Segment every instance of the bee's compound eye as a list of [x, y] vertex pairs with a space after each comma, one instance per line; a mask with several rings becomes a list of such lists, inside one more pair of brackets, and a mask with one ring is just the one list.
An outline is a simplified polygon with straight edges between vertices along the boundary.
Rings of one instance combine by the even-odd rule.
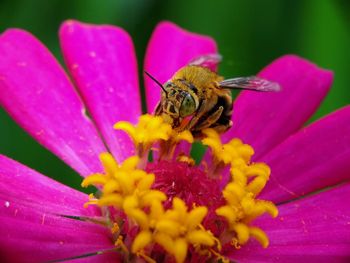
[[180, 115], [181, 117], [185, 117], [194, 113], [196, 109], [195, 101], [194, 101], [193, 97], [189, 94], [187, 94], [183, 100], [181, 105], [180, 108]]

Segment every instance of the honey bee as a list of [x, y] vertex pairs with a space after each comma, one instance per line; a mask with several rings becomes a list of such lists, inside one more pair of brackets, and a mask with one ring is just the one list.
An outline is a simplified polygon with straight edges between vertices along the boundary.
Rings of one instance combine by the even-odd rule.
[[219, 133], [226, 132], [232, 125], [231, 119], [233, 106], [231, 94], [231, 89], [238, 89], [258, 91], [280, 91], [279, 84], [254, 76], [233, 78], [224, 80], [224, 78], [208, 68], [207, 65], [215, 65], [221, 60], [221, 56], [215, 54], [200, 57], [190, 63], [177, 71], [170, 80], [162, 84], [146, 71], [144, 72], [161, 87], [161, 98], [155, 110], [154, 114], [158, 116], [162, 116], [165, 122], [169, 123], [177, 131], [189, 130], [196, 139], [202, 137], [201, 131], [206, 128], [213, 128]]

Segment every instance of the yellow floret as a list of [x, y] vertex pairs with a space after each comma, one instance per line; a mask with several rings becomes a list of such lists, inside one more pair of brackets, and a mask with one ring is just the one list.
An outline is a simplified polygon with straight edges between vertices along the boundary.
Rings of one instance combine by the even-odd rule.
[[115, 124], [114, 127], [116, 129], [125, 131], [129, 135], [133, 141], [138, 155], [141, 158], [145, 158], [147, 156], [148, 152], [153, 146], [156, 142], [167, 142], [163, 150], [166, 149], [167, 155], [173, 153], [174, 146], [183, 140], [192, 143], [193, 141], [193, 137], [191, 133], [187, 130], [180, 132], [174, 131], [171, 125], [165, 122], [162, 117], [146, 114], [139, 117], [139, 123], [135, 125], [125, 121], [121, 121]]
[[202, 206], [197, 207], [189, 211], [185, 203], [180, 199], [175, 197], [173, 200], [173, 208], [166, 211], [158, 211], [164, 213], [160, 215], [158, 213], [158, 222], [155, 227], [156, 233], [155, 238], [155, 242], [162, 246], [168, 253], [173, 254], [177, 262], [183, 262], [187, 254], [187, 249], [190, 244], [200, 248], [201, 246], [208, 247], [215, 246], [216, 240], [211, 232], [204, 229], [201, 224], [207, 213], [207, 208]]
[[245, 161], [245, 162], [249, 162], [254, 152], [253, 148], [249, 145], [241, 143], [243, 142], [236, 138], [232, 139], [228, 144], [222, 144], [221, 139], [218, 133], [213, 129], [209, 128], [204, 130], [201, 132], [207, 136], [201, 140], [203, 144], [208, 146], [211, 148], [214, 159], [215, 162], [219, 163], [221, 162], [226, 165], [232, 163], [236, 159], [241, 159]]

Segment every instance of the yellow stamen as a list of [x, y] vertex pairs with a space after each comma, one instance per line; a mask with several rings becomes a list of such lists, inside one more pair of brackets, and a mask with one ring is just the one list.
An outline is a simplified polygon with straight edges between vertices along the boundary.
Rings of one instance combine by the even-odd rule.
[[145, 261], [145, 262], [150, 263], [155, 263], [157, 262], [145, 254], [146, 253], [142, 250], [138, 252], [135, 254], [139, 257], [143, 258]]
[[95, 198], [93, 194], [89, 194], [89, 201], [85, 203], [84, 204], [84, 208], [86, 208], [90, 205], [97, 205], [99, 200]]
[[118, 247], [120, 247], [127, 255], [129, 252], [129, 251], [127, 247], [126, 246], [123, 241], [123, 237], [122, 236], [118, 236], [118, 238], [116, 242], [115, 241], [115, 246]]
[[241, 223], [237, 223], [233, 228], [234, 230], [237, 234], [237, 238], [239, 243], [243, 245], [244, 244], [248, 241], [249, 237], [249, 227], [245, 224]]
[[111, 229], [112, 234], [118, 233], [120, 230], [120, 228], [118, 224], [117, 223], [113, 223], [113, 227]]
[[237, 238], [233, 238], [230, 243], [231, 245], [232, 246], [237, 249], [240, 249], [241, 248], [241, 244], [240, 246], [238, 239], [237, 241]]
[[218, 262], [226, 263], [230, 263], [230, 260], [220, 254], [214, 250], [213, 249], [209, 249], [210, 252], [215, 255], [218, 260]]
[[178, 156], [176, 160], [179, 162], [183, 162], [188, 164], [190, 166], [194, 166], [195, 164], [195, 160], [192, 158], [188, 156], [182, 154]]
[[249, 231], [251, 236], [252, 236], [259, 241], [260, 244], [265, 248], [267, 248], [269, 244], [269, 240], [267, 236], [264, 231], [259, 228], [255, 227], [251, 227]]
[[90, 185], [102, 185], [106, 184], [107, 180], [103, 174], [95, 174], [91, 175], [85, 179], [83, 181], [81, 185], [82, 187], [86, 187]]

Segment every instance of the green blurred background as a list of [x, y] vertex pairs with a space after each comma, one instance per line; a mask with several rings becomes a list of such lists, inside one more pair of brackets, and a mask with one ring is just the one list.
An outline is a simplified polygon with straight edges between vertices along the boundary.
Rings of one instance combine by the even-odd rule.
[[[208, 1], [198, 0], [157, 1], [153, 0], [83, 0], [72, 1], [65, 0], [0, 0], [0, 27], [1, 31], [11, 27], [23, 28], [33, 33], [62, 61], [56, 31], [63, 20], [73, 18], [86, 22], [99, 24], [103, 23], [117, 25], [127, 30], [134, 40], [139, 62], [139, 69], [141, 73], [146, 45], [154, 27], [160, 20], [170, 20], [191, 31], [212, 36], [217, 42], [224, 60], [220, 67], [220, 73], [225, 76], [253, 75], [274, 59], [284, 54], [295, 53], [311, 60], [325, 68], [332, 69], [335, 73], [335, 80], [332, 90], [312, 119], [312, 121], [350, 103], [349, 77], [350, 73], [350, 0], [307, 0], [303, 1], [291, 0], [243, 0], [239, 1], [231, 0]], [[79, 188], [80, 177], [53, 155], [39, 145], [13, 122], [1, 108], [0, 111], [0, 152], [66, 184]]]

